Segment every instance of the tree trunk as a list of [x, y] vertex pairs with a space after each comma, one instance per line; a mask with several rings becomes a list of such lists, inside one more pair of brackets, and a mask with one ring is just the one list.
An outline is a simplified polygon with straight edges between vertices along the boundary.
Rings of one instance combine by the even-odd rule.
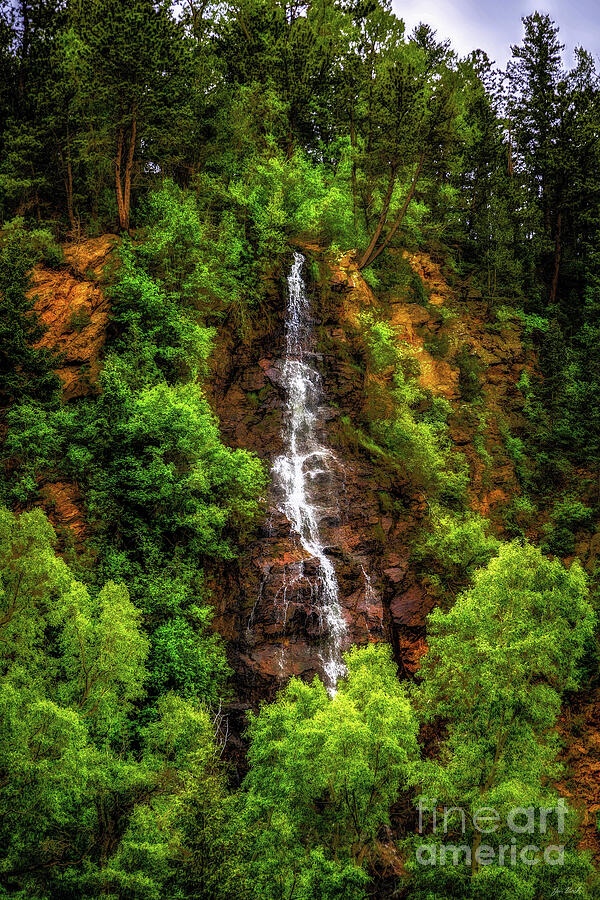
[[556, 301], [562, 249], [562, 212], [558, 212], [555, 241], [554, 268], [550, 296], [550, 305], [553, 305]]
[[475, 830], [473, 837], [472, 845], [471, 850], [471, 875], [476, 874], [479, 868], [477, 860], [477, 852], [481, 843], [482, 837], [481, 831]]
[[359, 263], [359, 269], [364, 268], [368, 263], [386, 222], [392, 195], [396, 180], [397, 167], [394, 164], [391, 168], [390, 177], [386, 194], [378, 223], [370, 242]]
[[423, 151], [418, 161], [408, 194], [402, 207], [393, 225], [383, 243], [375, 250], [375, 244], [373, 244], [370, 255], [365, 254], [359, 266], [360, 269], [374, 261], [383, 251], [387, 247], [394, 236], [406, 213], [412, 199], [414, 195], [419, 176], [423, 166], [425, 158], [425, 152]]
[[350, 130], [350, 139], [352, 154], [352, 170], [351, 174], [353, 205], [353, 216], [354, 232], [356, 237], [358, 232], [357, 221], [357, 173], [355, 156], [356, 138], [354, 122], [354, 116], [352, 111], [351, 115]]
[[286, 151], [286, 157], [289, 161], [291, 159], [294, 153], [295, 147], [295, 140], [293, 132], [290, 127], [287, 138]]
[[130, 213], [131, 179], [135, 152], [137, 125], [137, 110], [134, 109], [130, 135], [125, 175], [124, 196], [124, 203], [125, 221], [124, 230], [128, 230], [129, 226]]
[[121, 125], [117, 139], [117, 154], [115, 160], [115, 185], [117, 193], [117, 207], [119, 215], [119, 226], [122, 231], [127, 231], [129, 227], [129, 215], [131, 208], [131, 174], [133, 170], [133, 162], [135, 155], [135, 145], [137, 130], [137, 107], [134, 106], [131, 116], [131, 125], [129, 131], [129, 139], [127, 149], [127, 157], [125, 161], [125, 173], [122, 172], [126, 130], [125, 126]]
[[65, 182], [66, 196], [68, 216], [72, 231], [75, 232], [75, 222], [73, 202], [73, 183], [69, 128], [67, 124], [67, 137], [66, 160], [66, 169]]
[[123, 230], [125, 226], [125, 219], [124, 204], [121, 180], [121, 166], [124, 136], [123, 128], [121, 127], [118, 134], [117, 149], [117, 153], [115, 163], [115, 172], [116, 194], [118, 210], [119, 226]]

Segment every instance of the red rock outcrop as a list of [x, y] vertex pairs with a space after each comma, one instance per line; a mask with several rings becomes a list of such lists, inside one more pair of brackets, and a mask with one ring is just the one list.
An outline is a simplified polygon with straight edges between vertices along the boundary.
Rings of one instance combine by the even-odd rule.
[[70, 533], [76, 545], [80, 545], [87, 534], [84, 512], [83, 499], [77, 485], [69, 482], [51, 482], [45, 484], [41, 489], [41, 494], [44, 500], [44, 506], [53, 525], [62, 533]]
[[54, 270], [37, 265], [32, 274], [31, 295], [35, 297], [34, 307], [47, 331], [39, 344], [57, 351], [61, 359], [57, 373], [61, 379], [64, 399], [68, 400], [91, 393], [98, 376], [101, 352], [106, 339], [109, 313], [108, 302], [98, 282], [117, 240], [113, 235], [105, 235], [63, 247], [67, 266]]
[[559, 722], [558, 730], [566, 745], [562, 755], [562, 760], [566, 768], [565, 777], [558, 786], [561, 793], [580, 816], [581, 849], [589, 850], [594, 856], [596, 863], [600, 863], [600, 834], [598, 827], [600, 812], [600, 687], [591, 691], [582, 693], [571, 698], [569, 704], [564, 706]]
[[[109, 306], [100, 284], [104, 267], [108, 262], [118, 240], [114, 235], [106, 235], [63, 246], [66, 265], [54, 270], [38, 265], [32, 272], [31, 294], [34, 298], [34, 308], [47, 331], [39, 343], [59, 353], [58, 374], [62, 384], [62, 397], [65, 402], [87, 395], [95, 390], [109, 321]], [[83, 498], [76, 484], [62, 481], [42, 485], [41, 490], [45, 510], [60, 536], [69, 536], [79, 548], [86, 536], [86, 530]]]

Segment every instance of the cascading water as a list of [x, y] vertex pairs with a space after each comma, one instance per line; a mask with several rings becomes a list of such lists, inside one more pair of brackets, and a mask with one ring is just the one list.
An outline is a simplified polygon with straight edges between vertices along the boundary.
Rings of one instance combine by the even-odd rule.
[[[274, 461], [274, 477], [279, 509], [289, 520], [292, 532], [306, 555], [305, 560], [297, 563], [292, 578], [284, 587], [284, 611], [287, 605], [285, 599], [287, 591], [300, 581], [306, 579], [311, 582], [311, 597], [320, 622], [322, 637], [319, 654], [325, 680], [330, 690], [334, 690], [338, 679], [344, 672], [342, 653], [347, 628], [339, 601], [339, 588], [334, 566], [326, 553], [321, 528], [321, 522], [331, 514], [331, 507], [320, 502], [323, 498], [322, 484], [334, 482], [333, 474], [340, 466], [334, 453], [319, 440], [322, 430], [324, 413], [321, 377], [314, 365], [313, 336], [309, 301], [302, 275], [304, 256], [296, 251], [288, 280], [288, 299], [286, 317], [286, 344], [281, 386], [285, 389], [285, 452]], [[309, 577], [304, 570], [309, 559], [316, 561], [316, 575]]]

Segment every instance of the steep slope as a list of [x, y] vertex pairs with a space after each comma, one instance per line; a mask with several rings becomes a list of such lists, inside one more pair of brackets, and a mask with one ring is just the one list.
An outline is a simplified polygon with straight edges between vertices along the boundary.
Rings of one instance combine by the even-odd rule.
[[[94, 393], [110, 319], [109, 305], [101, 285], [103, 270], [109, 262], [118, 239], [113, 235], [104, 235], [63, 246], [65, 265], [55, 270], [39, 265], [32, 271], [31, 295], [34, 299], [34, 308], [46, 330], [39, 344], [57, 352], [59, 360], [58, 374], [62, 385], [62, 398], [65, 402]], [[53, 524], [60, 535], [80, 545], [87, 533], [83, 498], [77, 484], [64, 481], [55, 481], [40, 485], [45, 508]]]
[[92, 390], [99, 371], [101, 351], [106, 339], [106, 333], [109, 321], [109, 304], [98, 282], [116, 244], [116, 238], [110, 234], [64, 246], [66, 266], [56, 270], [38, 266], [33, 271], [31, 293], [35, 298], [35, 309], [46, 329], [41, 345], [57, 351], [61, 358], [58, 373], [61, 379], [64, 399], [68, 400], [87, 394]]
[[[366, 390], [374, 375], [365, 364], [362, 316], [366, 312], [394, 327], [398, 342], [407, 346], [418, 364], [420, 386], [452, 404], [448, 430], [455, 452], [465, 455], [470, 471], [469, 497], [472, 508], [487, 517], [501, 536], [519, 488], [514, 462], [506, 448], [507, 435], [524, 433], [523, 398], [516, 385], [524, 370], [534, 371], [535, 352], [524, 345], [517, 324], [493, 325], [487, 305], [468, 285], [447, 277], [440, 261], [421, 251], [396, 255], [397, 288], [373, 291], [361, 275], [351, 254], [328, 257], [316, 243], [300, 247], [310, 263], [303, 269], [309, 288], [317, 367], [323, 379], [323, 428], [325, 441], [335, 452], [337, 471], [322, 486], [324, 500], [331, 499], [332, 512], [322, 521], [323, 541], [335, 571], [349, 643], [386, 640], [392, 643], [401, 673], [413, 673], [425, 648], [425, 617], [436, 601], [410, 552], [426, 518], [426, 498], [401, 472], [384, 465], [355, 439], [354, 426], [367, 415]], [[211, 572], [212, 599], [217, 611], [215, 625], [228, 641], [239, 705], [232, 705], [232, 731], [242, 731], [244, 709], [273, 693], [290, 674], [309, 677], [320, 670], [318, 658], [321, 631], [311, 594], [315, 573], [305, 562], [301, 584], [294, 584], [290, 603], [284, 595], [302, 558], [287, 519], [272, 497], [269, 517], [235, 564]], [[228, 444], [253, 449], [270, 464], [285, 451], [285, 381], [283, 377], [285, 280], [282, 275], [268, 284], [268, 303], [249, 340], [231, 322], [219, 329], [207, 389]], [[64, 247], [66, 265], [60, 269], [35, 268], [32, 286], [36, 309], [48, 329], [41, 343], [61, 353], [59, 370], [65, 403], [94, 392], [110, 318], [109, 304], [102, 290], [102, 271], [110, 261], [116, 238], [109, 235]], [[599, 854], [596, 820], [599, 809], [598, 691], [576, 696], [564, 711], [559, 729], [566, 742], [567, 775], [560, 789], [582, 812], [583, 846]], [[88, 534], [83, 497], [76, 483], [57, 481], [40, 485], [44, 504], [59, 532], [83, 548]], [[578, 553], [594, 555], [598, 541], [592, 537], [590, 545], [578, 544]], [[472, 365], [470, 382], [465, 378], [464, 359]], [[418, 291], [407, 281], [407, 271], [418, 280]]]
[[564, 707], [559, 721], [558, 730], [565, 743], [562, 759], [565, 769], [565, 778], [559, 785], [559, 790], [580, 816], [581, 848], [591, 852], [597, 863], [600, 862], [600, 832], [598, 826], [600, 819], [600, 688], [574, 695]]
[[[318, 246], [308, 244], [301, 248], [320, 265], [320, 276], [312, 285], [312, 306], [327, 407], [325, 431], [340, 463], [337, 511], [325, 523], [326, 541], [340, 587], [340, 597], [351, 641], [391, 640], [402, 671], [412, 672], [424, 647], [424, 619], [435, 602], [411, 561], [411, 549], [426, 512], [426, 498], [399, 472], [382, 465], [352, 438], [353, 425], [364, 416], [365, 384], [372, 375], [366, 370], [360, 317], [366, 310], [393, 325], [399, 342], [408, 344], [420, 368], [421, 387], [452, 402], [450, 433], [456, 450], [466, 454], [471, 472], [470, 498], [473, 507], [491, 516], [502, 531], [502, 515], [518, 488], [513, 464], [502, 443], [502, 420], [519, 423], [519, 393], [515, 385], [527, 360], [515, 325], [494, 336], [485, 328], [486, 305], [475, 299], [462, 302], [444, 278], [440, 266], [424, 253], [407, 257], [430, 299], [419, 304], [405, 290], [380, 301], [362, 278], [351, 253], [335, 259], [325, 257]], [[228, 590], [217, 594], [218, 626], [231, 643], [233, 663], [242, 697], [249, 701], [273, 692], [284, 675], [301, 674], [308, 677], [315, 672], [315, 625], [309, 588], [296, 590], [290, 603], [286, 585], [298, 557], [284, 516], [271, 504], [269, 519], [229, 579]], [[284, 336], [281, 318], [275, 314], [272, 327], [265, 326], [248, 346], [229, 332], [222, 334], [214, 356], [213, 401], [229, 443], [249, 447], [271, 462], [282, 453], [284, 398], [281, 377]], [[480, 368], [482, 401], [475, 409], [460, 399], [461, 372], [454, 355], [467, 342]], [[442, 340], [448, 346], [444, 359], [434, 358], [427, 345]], [[283, 306], [282, 286], [271, 302]]]

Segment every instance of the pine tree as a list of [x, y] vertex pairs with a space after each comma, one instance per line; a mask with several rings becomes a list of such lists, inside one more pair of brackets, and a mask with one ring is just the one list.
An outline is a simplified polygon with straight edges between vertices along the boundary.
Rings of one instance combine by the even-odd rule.
[[[130, 225], [132, 194], [137, 180], [143, 176], [145, 167], [160, 169], [175, 147], [177, 140], [187, 126], [190, 113], [188, 102], [190, 75], [187, 48], [182, 25], [174, 20], [169, 2], [154, 3], [150, 0], [138, 0], [125, 4], [115, 0], [83, 0], [72, 7], [72, 21], [89, 54], [88, 82], [80, 87], [88, 121], [101, 136], [103, 150], [112, 160], [119, 229], [126, 231]], [[88, 157], [92, 147], [88, 144]]]

